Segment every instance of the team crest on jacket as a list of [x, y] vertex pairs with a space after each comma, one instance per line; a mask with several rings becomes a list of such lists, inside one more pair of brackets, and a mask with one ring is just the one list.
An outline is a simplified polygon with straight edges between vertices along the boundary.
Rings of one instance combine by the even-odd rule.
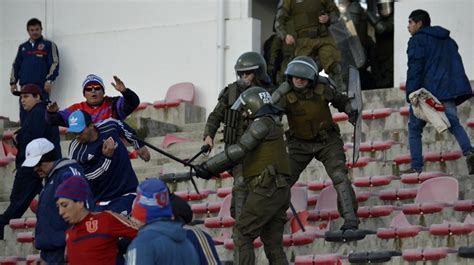
[[38, 50], [43, 50], [45, 47], [46, 46], [42, 43], [41, 42], [38, 46]]
[[98, 229], [98, 220], [94, 220], [92, 219], [86, 222], [86, 228], [87, 232], [92, 233], [96, 232]]

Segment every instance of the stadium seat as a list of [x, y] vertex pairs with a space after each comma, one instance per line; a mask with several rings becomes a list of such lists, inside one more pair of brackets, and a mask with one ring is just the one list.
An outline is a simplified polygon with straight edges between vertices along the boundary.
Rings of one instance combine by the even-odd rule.
[[1, 257], [0, 260], [0, 265], [15, 265], [19, 262], [25, 261], [25, 258], [21, 256], [8, 256], [6, 257]]
[[395, 201], [411, 199], [413, 199], [416, 197], [418, 189], [416, 188], [398, 188], [394, 189], [391, 189], [383, 190], [379, 192], [378, 196], [380, 200]]
[[34, 241], [34, 236], [33, 232], [19, 232], [21, 233], [17, 233], [16, 238], [17, 242], [22, 243], [30, 243]]
[[4, 141], [2, 141], [3, 148], [6, 156], [14, 159], [16, 156], [18, 152], [17, 148], [13, 145], [9, 144]]
[[33, 199], [30, 203], [29, 207], [32, 212], [35, 213], [37, 212], [38, 206], [38, 199], [34, 198], [36, 199]]
[[406, 217], [403, 212], [399, 212], [392, 220], [389, 228], [377, 228], [377, 237], [384, 239], [404, 238], [413, 237], [417, 236], [420, 231], [427, 230], [423, 227], [418, 225], [411, 225], [408, 221]]
[[318, 191], [322, 190], [327, 187], [330, 186], [332, 186], [332, 181], [329, 179], [324, 179], [326, 180], [316, 181], [312, 181], [308, 183], [308, 189], [312, 191]]
[[402, 251], [402, 256], [404, 260], [411, 262], [422, 261], [439, 260], [443, 259], [450, 253], [455, 253], [458, 251], [451, 249], [442, 247], [440, 248], [435, 248], [413, 249], [406, 249]]
[[390, 184], [392, 180], [397, 179], [397, 177], [393, 175], [385, 175], [381, 176], [371, 176], [367, 177], [355, 178], [353, 182], [354, 186], [359, 187], [373, 187], [382, 186]]
[[222, 202], [207, 202], [203, 203], [200, 203], [191, 205], [191, 208], [194, 214], [204, 214], [215, 213], [219, 212], [222, 204]]
[[153, 105], [152, 103], [146, 102], [140, 102], [140, 103], [134, 111], [136, 112], [139, 111], [146, 109], [147, 107]]
[[217, 216], [218, 217], [212, 217], [204, 219], [204, 223], [205, 227], [210, 228], [216, 228], [231, 227], [235, 224], [235, 220], [231, 217], [230, 210], [232, 196], [233, 195], [229, 194], [224, 199], [222, 203], [221, 208]]
[[459, 201], [455, 201], [453, 205], [453, 209], [456, 211], [467, 212], [473, 212], [474, 210], [474, 200], [457, 200]]
[[451, 176], [450, 174], [441, 172], [420, 172], [422, 173], [417, 173], [403, 174], [399, 177], [401, 177], [401, 182], [405, 184], [419, 184], [429, 179], [440, 177]]
[[394, 141], [389, 140], [387, 141], [376, 141], [364, 142], [360, 144], [360, 149], [358, 149], [362, 152], [369, 152], [382, 151], [390, 149], [394, 142]]
[[319, 255], [312, 255], [296, 256], [294, 265], [338, 265], [342, 264], [341, 259], [343, 258], [341, 255], [337, 254], [323, 254]]
[[34, 265], [39, 264], [40, 260], [41, 262], [40, 254], [29, 254], [31, 255], [27, 255], [26, 260], [26, 264], [29, 265]]
[[7, 130], [3, 132], [2, 140], [11, 140], [13, 139], [14, 131], [8, 130]]
[[[224, 240], [224, 248], [228, 249], [229, 250], [233, 250], [234, 248], [234, 242], [232, 238], [228, 238]], [[253, 243], [254, 247], [255, 248], [259, 248], [264, 245], [263, 244], [259, 236], [257, 239], [255, 239]]]
[[225, 198], [228, 195], [232, 193], [232, 187], [221, 187], [223, 188], [218, 188], [217, 191], [217, 196], [221, 198]]
[[466, 235], [472, 232], [473, 228], [471, 224], [455, 222], [445, 222], [441, 224], [432, 224], [429, 228], [429, 230], [430, 234], [438, 236], [442, 236], [461, 235]]
[[462, 157], [462, 152], [459, 150], [455, 151], [453, 151], [442, 153], [442, 160], [440, 161], [451, 161], [456, 160]]
[[401, 116], [407, 116], [405, 117], [409, 116], [409, 106], [404, 106], [399, 108], [399, 112]]
[[364, 202], [368, 200], [371, 196], [375, 195], [375, 193], [371, 192], [356, 192], [356, 198], [358, 203]]
[[174, 192], [176, 195], [187, 201], [192, 201], [201, 200], [206, 198], [211, 194], [215, 193], [215, 192], [209, 189], [205, 189], [207, 190], [200, 190], [198, 194], [196, 191], [178, 191]]
[[3, 145], [3, 141], [0, 140], [0, 167], [4, 167], [8, 165], [9, 163], [13, 161], [14, 160], [10, 157], [8, 157], [4, 150]]
[[469, 118], [466, 123], [466, 125], [470, 128], [474, 128], [474, 118]]
[[178, 137], [172, 134], [166, 134], [161, 144], [162, 147], [166, 148], [170, 146], [171, 144], [187, 142], [191, 142], [193, 140], [186, 138]]
[[418, 192], [413, 204], [407, 204], [403, 206], [403, 212], [406, 214], [424, 214], [440, 212], [444, 207], [451, 206], [457, 200], [459, 193], [459, 189], [458, 182], [455, 178], [449, 177], [440, 177], [427, 180], [420, 185]]
[[398, 207], [391, 205], [378, 205], [380, 206], [376, 206], [366, 207], [366, 206], [358, 208], [357, 215], [361, 218], [375, 218], [382, 217], [390, 215], [393, 211], [398, 209]]
[[334, 122], [336, 122], [347, 121], [349, 118], [347, 114], [342, 112], [340, 112], [332, 114], [332, 118]]
[[350, 263], [361, 264], [381, 263], [390, 261], [393, 256], [401, 256], [401, 252], [397, 251], [373, 251], [371, 252], [360, 252], [352, 253], [348, 255], [348, 260]]
[[318, 221], [323, 220], [327, 221], [339, 218], [339, 214], [337, 206], [337, 194], [333, 186], [328, 186], [321, 191], [317, 202], [314, 210], [309, 210], [308, 220], [313, 221]]
[[300, 246], [309, 244], [313, 243], [313, 242], [315, 238], [311, 233], [302, 232], [300, 233], [285, 234], [283, 237], [283, 246], [287, 247], [292, 246]]
[[315, 195], [310, 195], [308, 196], [308, 200], [307, 204], [308, 206], [312, 206], [316, 205], [316, 204], [318, 200], [319, 196], [318, 194], [313, 194]]
[[406, 89], [406, 83], [405, 82], [401, 82], [399, 85], [399, 89], [402, 91], [405, 91]]
[[353, 159], [348, 159], [350, 160], [346, 162], [346, 166], [349, 168], [359, 168], [367, 166], [371, 159], [367, 157], [359, 157], [359, 158], [354, 164], [352, 160]]
[[408, 164], [411, 162], [411, 156], [408, 154], [404, 154], [400, 155], [396, 155], [393, 160], [395, 165]]
[[458, 252], [458, 256], [464, 258], [474, 258], [474, 246], [462, 246], [464, 247], [459, 247]]
[[159, 100], [154, 102], [153, 105], [155, 108], [159, 108], [176, 107], [182, 102], [193, 104], [195, 88], [193, 84], [189, 82], [181, 82], [183, 83], [178, 83], [171, 86], [168, 89], [164, 100]]
[[379, 119], [384, 118], [390, 116], [393, 111], [391, 108], [382, 108], [380, 109], [376, 109], [366, 110], [362, 111], [362, 119], [367, 120]]
[[31, 217], [27, 218], [21, 218], [11, 219], [9, 223], [10, 228], [13, 229], [23, 229], [34, 228], [36, 225], [36, 221], [37, 223], [36, 217]]

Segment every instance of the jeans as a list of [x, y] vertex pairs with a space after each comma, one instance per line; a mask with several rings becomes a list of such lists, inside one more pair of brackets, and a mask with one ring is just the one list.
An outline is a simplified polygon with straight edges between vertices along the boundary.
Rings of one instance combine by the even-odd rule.
[[[426, 122], [414, 116], [411, 104], [410, 106], [409, 113], [408, 131], [409, 135], [409, 142], [411, 158], [411, 168], [417, 171], [422, 171], [423, 167], [422, 144], [422, 133], [425, 126]], [[445, 108], [445, 113], [451, 125], [448, 129], [451, 134], [455, 137], [464, 155], [469, 154], [473, 149], [471, 145], [470, 140], [466, 132], [460, 123], [457, 114], [457, 108], [454, 101], [445, 101], [447, 102], [442, 102]]]

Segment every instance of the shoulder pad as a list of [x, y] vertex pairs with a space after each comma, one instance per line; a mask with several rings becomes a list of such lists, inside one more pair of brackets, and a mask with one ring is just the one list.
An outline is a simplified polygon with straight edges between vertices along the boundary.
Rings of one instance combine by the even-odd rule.
[[334, 89], [336, 89], [336, 85], [335, 81], [327, 77], [319, 76], [318, 79], [318, 84], [324, 84], [329, 86]]
[[219, 101], [224, 95], [229, 93], [229, 90], [233, 89], [237, 89], [237, 86], [235, 82], [229, 84], [224, 88], [220, 91], [218, 98]]
[[269, 118], [261, 117], [263, 118], [258, 118], [254, 120], [250, 126], [249, 131], [254, 138], [259, 140], [265, 138], [269, 132], [271, 125], [272, 120], [268, 119]]

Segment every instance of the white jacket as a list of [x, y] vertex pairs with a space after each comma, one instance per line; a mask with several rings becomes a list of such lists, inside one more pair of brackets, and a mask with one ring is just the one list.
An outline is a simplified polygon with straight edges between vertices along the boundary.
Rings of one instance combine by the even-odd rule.
[[409, 99], [411, 103], [414, 114], [416, 117], [432, 124], [439, 133], [443, 132], [451, 126], [449, 121], [444, 111], [444, 107], [435, 96], [431, 94], [428, 90], [422, 88], [418, 90], [409, 94]]

